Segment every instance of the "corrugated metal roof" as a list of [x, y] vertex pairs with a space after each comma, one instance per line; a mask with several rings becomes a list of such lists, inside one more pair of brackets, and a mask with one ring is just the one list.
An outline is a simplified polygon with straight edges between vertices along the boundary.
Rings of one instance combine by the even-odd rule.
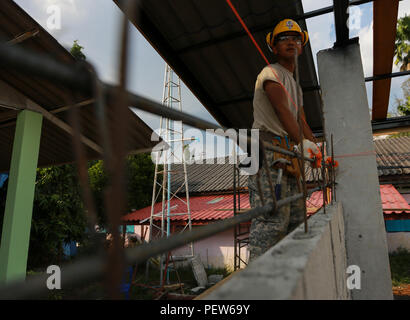
[[[406, 166], [410, 167], [410, 137], [397, 137], [399, 138], [379, 139], [374, 142], [375, 146], [377, 165], [381, 167], [391, 167]], [[388, 169], [378, 170], [379, 176], [410, 174], [410, 168], [406, 168], [402, 169]]]
[[[201, 102], [220, 124], [229, 128], [251, 128], [253, 120], [253, 109], [252, 105], [255, 81], [258, 74], [266, 64], [225, 1], [217, 0], [200, 1], [172, 0], [153, 1], [143, 0], [138, 3], [137, 19], [132, 22], [179, 76]], [[304, 13], [301, 0], [237, 0], [233, 3], [265, 55], [271, 62], [275, 62], [265, 43], [266, 34], [283, 18], [296, 18]], [[308, 122], [312, 128], [322, 128], [321, 102], [319, 92], [316, 90], [304, 92], [304, 107]], [[300, 78], [302, 88], [314, 87], [318, 85], [310, 44], [307, 44], [300, 59]], [[121, 0], [113, 0], [122, 10], [128, 1]], [[297, 20], [303, 29], [307, 30], [305, 20]]]
[[[194, 197], [190, 197], [191, 221], [197, 223], [203, 221], [220, 220], [228, 218], [233, 216], [233, 194], [227, 195], [214, 195]], [[151, 206], [135, 211], [123, 217], [123, 220], [129, 222], [139, 222], [150, 217], [151, 213]], [[183, 213], [187, 212], [186, 206], [180, 199], [173, 198], [170, 203], [170, 211], [171, 215], [174, 213]], [[249, 195], [244, 193], [240, 195], [241, 209], [249, 208]], [[171, 221], [185, 221], [189, 217], [186, 215], [170, 216]], [[161, 213], [162, 211], [162, 203], [160, 202], [155, 204], [154, 209], [154, 214]], [[185, 202], [187, 198], [180, 198]], [[158, 216], [155, 220], [161, 220]], [[165, 208], [165, 214], [167, 212]]]
[[[233, 194], [222, 194], [220, 195], [210, 195], [206, 196], [190, 197], [191, 218], [193, 223], [197, 222], [221, 220], [232, 217], [233, 215]], [[130, 222], [140, 223], [150, 217], [151, 213], [151, 206], [132, 212], [124, 216], [123, 221]], [[320, 195], [314, 193], [310, 199], [306, 201], [308, 214], [312, 214], [319, 210], [321, 205]], [[180, 199], [173, 198], [170, 204], [171, 214], [185, 212], [187, 211], [186, 205]], [[250, 208], [248, 193], [241, 193], [240, 198], [241, 210], [248, 209]], [[186, 215], [180, 216], [170, 216], [171, 221], [184, 221], [188, 219]], [[162, 203], [160, 202], [155, 204], [154, 209], [154, 214], [161, 213], [162, 211]], [[187, 198], [180, 198], [185, 202]], [[159, 217], [153, 219], [159, 221]]]
[[[410, 137], [398, 137], [396, 138], [379, 139], [374, 141], [374, 145], [376, 154], [376, 160], [378, 168], [378, 177], [405, 175], [410, 175], [410, 142]], [[306, 179], [310, 182], [314, 181], [311, 167], [306, 167]], [[321, 179], [321, 170], [313, 169], [316, 175]], [[393, 168], [395, 167], [409, 167], [409, 168]]]
[[[74, 66], [75, 60], [67, 50], [12, 0], [2, 0], [0, 8], [0, 40], [9, 41], [29, 31], [38, 30], [38, 34], [14, 45], [22, 47], [41, 54], [50, 55], [57, 60]], [[68, 111], [55, 113], [55, 110], [67, 105], [67, 98], [70, 93], [67, 89], [50, 81], [27, 75], [22, 75], [6, 67], [1, 67], [0, 72], [0, 79], [12, 88], [18, 91], [44, 109], [52, 113], [59, 119], [69, 124]], [[72, 143], [72, 136], [44, 117], [38, 165], [43, 166], [73, 162], [74, 158]], [[9, 170], [16, 118], [18, 111], [0, 105], [0, 172]], [[130, 110], [128, 118], [132, 124], [129, 128], [127, 145], [128, 151], [146, 150], [151, 148], [155, 145], [151, 140], [152, 130]], [[78, 108], [83, 136], [101, 146], [99, 128], [95, 112], [95, 107], [92, 103]], [[115, 101], [108, 101], [106, 108], [108, 126], [112, 128], [112, 121], [116, 108]], [[85, 145], [86, 154], [89, 159], [102, 158], [99, 153]], [[73, 103], [88, 101], [91, 97], [76, 94]], [[13, 107], [24, 108], [24, 104]]]
[[[225, 158], [215, 159], [214, 164], [207, 164], [205, 163], [201, 164], [195, 163], [186, 165], [188, 178], [189, 191], [190, 193], [213, 192], [233, 191], [234, 165], [229, 163], [229, 157]], [[183, 168], [182, 164], [172, 164], [173, 180], [171, 189], [174, 193], [180, 185], [184, 182]], [[237, 180], [237, 188], [243, 189], [247, 187], [247, 176], [241, 175], [236, 177], [239, 179], [239, 186]], [[219, 159], [224, 164], [217, 164]], [[181, 193], [185, 193], [185, 189], [183, 189]]]

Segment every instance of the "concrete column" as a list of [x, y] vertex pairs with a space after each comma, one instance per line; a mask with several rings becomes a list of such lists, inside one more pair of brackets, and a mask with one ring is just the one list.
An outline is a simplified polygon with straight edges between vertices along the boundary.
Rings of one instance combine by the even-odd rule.
[[25, 110], [19, 113], [17, 119], [11, 163], [3, 226], [0, 253], [0, 283], [7, 283], [16, 280], [25, 280], [30, 234], [33, 204], [35, 183], [41, 133], [42, 121], [42, 115], [28, 110]]
[[359, 44], [357, 42], [342, 48], [337, 48], [320, 51], [317, 56], [320, 83], [322, 91], [325, 133], [327, 141], [330, 142], [330, 134], [334, 136], [334, 154], [340, 165], [337, 177], [337, 201], [341, 201], [344, 209], [344, 213], [347, 259], [347, 265], [357, 265], [361, 270], [361, 290], [355, 289], [351, 291], [352, 299], [392, 299], [392, 287], [387, 245], [382, 208], [375, 152], [373, 141], [370, 117]]

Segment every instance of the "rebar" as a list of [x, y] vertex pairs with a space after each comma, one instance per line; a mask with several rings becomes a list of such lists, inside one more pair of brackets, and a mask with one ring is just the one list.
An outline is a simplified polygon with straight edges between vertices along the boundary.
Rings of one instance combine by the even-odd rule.
[[[246, 222], [262, 215], [271, 213], [274, 209], [273, 204], [268, 204], [264, 206], [255, 208], [236, 216], [183, 233], [171, 235], [169, 238], [164, 238], [133, 248], [126, 248], [124, 251], [125, 261], [127, 265], [137, 265], [152, 257], [156, 256], [164, 252], [167, 252], [182, 246], [189, 242], [198, 241], [229, 229], [240, 223]], [[62, 265], [62, 287], [79, 285], [83, 285], [99, 279], [104, 275], [105, 255], [100, 254], [77, 260], [74, 264]], [[14, 283], [0, 287], [0, 299], [24, 299], [32, 297], [37, 297], [41, 294], [50, 293], [45, 284], [49, 276], [46, 273], [41, 275], [32, 277], [23, 282]], [[279, 200], [277, 204], [277, 210], [281, 207], [304, 197], [303, 192], [290, 197]], [[317, 191], [321, 188], [314, 188], [307, 193], [310, 194]]]
[[[92, 66], [82, 61], [69, 65], [59, 62], [53, 57], [39, 54], [23, 48], [0, 43], [0, 65], [28, 75], [36, 76], [64, 86], [70, 93], [91, 95], [94, 99], [102, 137], [104, 165], [108, 174], [110, 184], [105, 197], [110, 232], [113, 236], [112, 248], [105, 254], [100, 252], [90, 257], [77, 259], [76, 263], [62, 266], [62, 286], [79, 285], [90, 283], [105, 276], [105, 280], [108, 296], [115, 299], [119, 298], [119, 283], [123, 274], [125, 264], [137, 265], [150, 258], [170, 251], [191, 242], [197, 241], [237, 226], [261, 215], [274, 214], [281, 207], [297, 200], [304, 199], [304, 214], [305, 232], [308, 232], [306, 204], [306, 199], [309, 194], [327, 187], [326, 175], [322, 174], [323, 186], [307, 191], [305, 175], [305, 162], [313, 163], [314, 159], [303, 157], [303, 133], [301, 121], [301, 110], [298, 111], [298, 117], [301, 148], [300, 153], [287, 150], [263, 141], [256, 141], [261, 144], [264, 166], [268, 179], [273, 203], [268, 203], [263, 194], [260, 181], [261, 174], [259, 169], [257, 175], [257, 185], [262, 205], [239, 215], [181, 234], [177, 234], [134, 248], [124, 249], [120, 241], [118, 229], [125, 206], [125, 169], [127, 121], [126, 111], [129, 105], [148, 112], [173, 120], [177, 120], [201, 130], [214, 129], [216, 134], [227, 129], [177, 110], [167, 108], [160, 104], [129, 92], [126, 88], [128, 65], [128, 45], [129, 20], [137, 12], [136, 7], [137, 1], [132, 1], [127, 8], [122, 24], [121, 53], [119, 58], [120, 76], [119, 87], [102, 84]], [[265, 149], [299, 159], [303, 184], [301, 193], [280, 200], [276, 199], [266, 155]], [[88, 184], [86, 168], [86, 159], [84, 147], [80, 140], [81, 130], [77, 107], [70, 107], [71, 120], [74, 131], [74, 148], [86, 210], [90, 227], [95, 226], [97, 220], [95, 207]], [[47, 274], [30, 277], [26, 282], [14, 283], [0, 287], [0, 299], [24, 299], [50, 293], [46, 286]], [[106, 117], [105, 100], [116, 100], [117, 108], [113, 118], [114, 126], [110, 137]], [[236, 191], [240, 207], [240, 194], [234, 185], [234, 211], [236, 214]], [[70, 95], [65, 103], [69, 106], [75, 106]], [[247, 136], [247, 142], [255, 142], [251, 136]], [[333, 157], [333, 135], [332, 137], [332, 159]]]

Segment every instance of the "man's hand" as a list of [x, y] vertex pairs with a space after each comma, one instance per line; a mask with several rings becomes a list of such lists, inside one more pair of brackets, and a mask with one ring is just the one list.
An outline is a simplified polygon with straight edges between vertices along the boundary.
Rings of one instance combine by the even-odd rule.
[[[315, 159], [315, 162], [311, 165], [315, 168], [320, 168], [321, 166], [322, 157], [323, 157], [321, 152], [319, 148], [316, 144], [311, 141], [304, 139], [303, 141], [304, 157], [306, 158]], [[300, 145], [299, 148], [300, 150]]]

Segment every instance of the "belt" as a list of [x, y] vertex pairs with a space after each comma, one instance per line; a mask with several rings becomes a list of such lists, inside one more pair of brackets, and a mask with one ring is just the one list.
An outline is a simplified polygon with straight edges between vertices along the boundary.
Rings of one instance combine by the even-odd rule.
[[279, 136], [271, 132], [267, 131], [260, 130], [259, 135], [260, 139], [267, 142], [272, 143], [276, 141], [276, 140], [279, 142], [278, 145], [282, 145], [282, 141], [283, 139], [286, 143], [287, 149], [290, 150], [290, 143], [295, 144], [288, 136], [282, 137], [283, 136]]
[[[279, 136], [267, 131], [260, 130], [259, 136], [261, 140], [262, 140], [285, 149], [292, 151], [291, 149], [296, 143], [291, 140], [286, 135], [285, 137]], [[291, 165], [286, 166], [285, 172], [296, 177], [297, 179], [301, 176], [301, 171], [299, 167], [298, 159], [288, 156], [282, 154], [274, 151], [273, 160], [283, 158], [290, 161]], [[260, 156], [260, 161], [259, 168], [263, 167], [262, 166], [261, 155]]]

